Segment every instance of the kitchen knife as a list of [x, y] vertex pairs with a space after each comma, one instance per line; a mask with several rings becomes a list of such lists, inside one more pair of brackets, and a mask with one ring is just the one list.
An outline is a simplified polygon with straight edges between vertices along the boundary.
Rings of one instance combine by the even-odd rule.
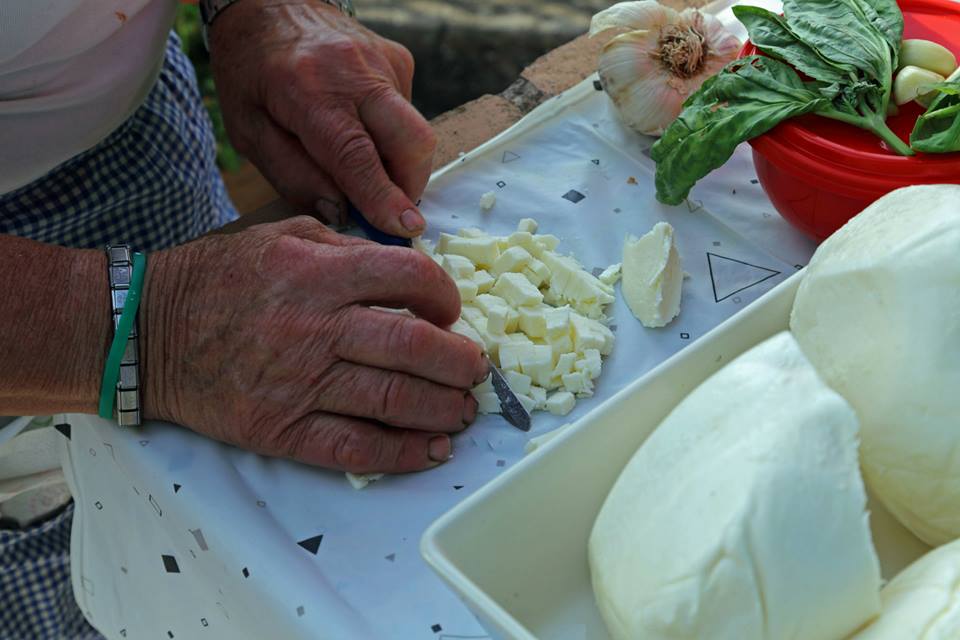
[[491, 382], [500, 402], [501, 415], [511, 424], [522, 431], [529, 431], [531, 426], [531, 420], [530, 416], [510, 387], [497, 367], [491, 363], [490, 370]]

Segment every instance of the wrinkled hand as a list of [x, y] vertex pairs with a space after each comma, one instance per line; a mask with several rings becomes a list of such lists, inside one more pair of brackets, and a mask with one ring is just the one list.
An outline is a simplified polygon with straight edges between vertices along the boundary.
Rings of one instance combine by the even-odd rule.
[[426, 184], [437, 139], [429, 125], [409, 102], [414, 64], [411, 53], [399, 44], [380, 37], [322, 0], [244, 0], [228, 7], [213, 23], [210, 35], [212, 67], [228, 132], [234, 145], [293, 203], [317, 211], [327, 222], [344, 221], [346, 195], [374, 225], [386, 232], [407, 237], [418, 236], [426, 225], [415, 204]]
[[[472, 341], [443, 329], [459, 317], [460, 299], [454, 284], [429, 257], [410, 249], [383, 246], [334, 233], [312, 218], [303, 216], [278, 223], [256, 226], [236, 235], [211, 236], [151, 256], [141, 314], [145, 417], [176, 422], [210, 436], [263, 454], [289, 457], [306, 463], [356, 472], [403, 472], [432, 467], [448, 459], [452, 450], [448, 433], [459, 432], [476, 418], [477, 404], [467, 390], [487, 375], [487, 362]], [[418, 317], [377, 309], [370, 306], [408, 308]]]

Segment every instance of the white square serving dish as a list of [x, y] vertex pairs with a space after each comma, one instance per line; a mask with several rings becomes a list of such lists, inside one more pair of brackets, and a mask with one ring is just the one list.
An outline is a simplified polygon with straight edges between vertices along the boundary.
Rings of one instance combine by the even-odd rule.
[[[803, 272], [799, 273], [593, 410], [553, 440], [437, 520], [423, 535], [420, 548], [429, 565], [454, 589], [493, 637], [529, 640], [535, 638], [605, 640], [609, 637], [594, 602], [587, 559], [587, 540], [598, 511], [622, 469], [640, 445], [682, 398], [718, 369], [754, 345], [788, 327], [789, 315]], [[876, 501], [871, 501], [871, 524], [884, 575], [887, 579], [929, 549], [900, 525]]]

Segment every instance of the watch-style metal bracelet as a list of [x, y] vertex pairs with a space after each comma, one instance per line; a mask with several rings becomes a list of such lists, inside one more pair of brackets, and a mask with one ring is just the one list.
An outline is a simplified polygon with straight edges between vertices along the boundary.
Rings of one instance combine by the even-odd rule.
[[[202, 24], [201, 28], [202, 38], [205, 46], [209, 51], [208, 36], [208, 30], [217, 16], [228, 7], [240, 0], [199, 0], [199, 6]], [[355, 17], [355, 11], [352, 0], [321, 0], [324, 2], [337, 8], [343, 13], [351, 17]]]
[[[129, 334], [122, 360], [116, 390], [115, 413], [120, 426], [137, 426], [141, 424], [139, 373], [139, 350], [137, 324], [135, 321]], [[133, 268], [131, 249], [126, 245], [109, 245], [106, 247], [114, 333], [117, 330], [131, 284]]]

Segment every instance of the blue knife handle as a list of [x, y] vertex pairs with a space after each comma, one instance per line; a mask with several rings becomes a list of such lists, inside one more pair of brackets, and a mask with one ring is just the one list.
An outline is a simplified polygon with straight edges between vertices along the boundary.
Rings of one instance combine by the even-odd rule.
[[412, 242], [410, 239], [389, 234], [382, 231], [373, 226], [353, 204], [348, 202], [347, 207], [349, 217], [361, 228], [369, 239], [380, 244], [395, 246], [412, 247]]

